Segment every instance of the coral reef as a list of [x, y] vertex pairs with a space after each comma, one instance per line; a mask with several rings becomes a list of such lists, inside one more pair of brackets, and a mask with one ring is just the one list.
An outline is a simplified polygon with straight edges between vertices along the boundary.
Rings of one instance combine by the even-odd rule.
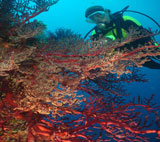
[[79, 35], [68, 29], [58, 29], [55, 33], [49, 32], [48, 35], [43, 34], [46, 28], [42, 22], [36, 20], [32, 21], [30, 20], [43, 12], [48, 11], [50, 7], [58, 2], [58, 0], [26, 0], [22, 1], [12, 0], [7, 1], [0, 0], [0, 30], [2, 31], [0, 34], [0, 141], [4, 142], [17, 141], [22, 142], [26, 141], [30, 142], [43, 141], [72, 142], [77, 141], [81, 142], [104, 141], [140, 141], [149, 141], [149, 137], [145, 135], [154, 133], [159, 138], [160, 136], [159, 111], [159, 106], [152, 103], [153, 95], [150, 99], [138, 97], [138, 101], [132, 100], [127, 100], [128, 93], [125, 90], [121, 82], [129, 82], [137, 81], [142, 82], [146, 81], [138, 71], [138, 67], [143, 66], [144, 63], [149, 60], [148, 56], [156, 56], [160, 55], [159, 48], [160, 44], [149, 43], [128, 49], [124, 48], [120, 50], [119, 47], [125, 46], [127, 43], [135, 41], [142, 38], [153, 36], [160, 33], [156, 32], [137, 31], [137, 29], [130, 29], [127, 39], [123, 39], [114, 41], [105, 41], [101, 38], [95, 41], [92, 38], [86, 41]]

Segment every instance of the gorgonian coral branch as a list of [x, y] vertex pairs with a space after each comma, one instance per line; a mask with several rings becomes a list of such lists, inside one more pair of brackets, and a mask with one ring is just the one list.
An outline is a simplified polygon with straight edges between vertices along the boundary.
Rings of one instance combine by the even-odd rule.
[[[100, 40], [96, 41], [90, 40], [92, 41], [84, 41], [79, 38], [79, 40], [69, 41], [68, 42], [69, 38], [57, 41], [53, 40], [56, 44], [54, 46], [54, 43], [50, 45], [48, 44], [42, 48], [43, 53], [39, 53], [39, 56], [41, 56], [46, 60], [48, 64], [56, 64], [54, 65], [60, 68], [65, 68], [78, 75], [81, 75], [78, 77], [82, 79], [86, 79], [88, 78], [93, 79], [94, 77], [103, 76], [107, 74], [108, 73], [116, 73], [120, 76], [124, 73], [130, 73], [130, 71], [126, 68], [134, 65], [138, 66], [142, 66], [145, 62], [149, 60], [148, 56], [155, 56], [160, 55], [159, 48], [158, 50], [159, 44], [155, 45], [154, 43], [149, 43], [145, 45], [139, 45], [138, 47], [129, 49], [118, 50], [121, 46], [125, 46], [126, 43], [132, 42], [138, 39], [144, 38], [148, 36], [151, 36], [151, 33], [148, 33], [148, 35], [138, 34], [136, 31], [133, 35], [133, 29], [132, 29], [129, 37], [128, 40], [114, 41], [108, 41], [107, 43]], [[76, 48], [75, 44], [77, 43], [81, 42], [81, 50], [78, 46], [77, 48], [77, 52], [72, 52], [72, 48]], [[68, 49], [68, 52], [62, 51], [63, 47]], [[60, 41], [61, 45], [64, 43], [64, 46], [58, 46]], [[96, 70], [99, 69], [96, 73], [92, 70]], [[154, 33], [157, 34], [159, 33]], [[70, 48], [70, 53], [69, 51]]]
[[18, 40], [18, 41], [22, 39], [22, 38], [27, 39], [28, 37], [32, 37], [36, 35], [42, 31], [43, 28], [44, 30], [44, 24], [39, 23], [36, 21], [31, 21], [31, 19], [35, 17], [41, 13], [49, 10], [50, 7], [58, 2], [58, 0], [23, 0], [25, 1], [19, 0], [11, 0], [7, 1], [1, 1], [0, 4], [0, 20], [2, 23], [0, 27], [2, 34], [0, 34], [0, 38], [1, 37], [5, 38], [5, 40], [14, 42]]
[[[60, 118], [53, 118], [51, 114], [43, 120], [38, 124], [33, 127], [31, 132], [35, 132], [35, 135], [40, 135], [42, 139], [46, 139], [46, 135], [49, 142], [54, 140], [61, 141], [91, 141], [89, 142], [96, 141], [125, 141], [127, 142], [132, 141], [137, 141], [141, 142], [143, 141], [147, 142], [150, 140], [144, 134], [150, 134], [154, 133], [160, 136], [160, 131], [152, 128], [153, 123], [157, 124], [155, 120], [159, 119], [155, 113], [159, 108], [158, 106], [151, 106], [147, 104], [143, 103], [128, 103], [124, 104], [119, 102], [120, 97], [107, 97], [107, 99], [103, 98], [104, 97], [99, 98], [95, 97], [96, 98], [90, 98], [86, 100], [85, 105], [78, 109], [72, 110], [66, 108], [62, 113], [66, 114]], [[48, 125], [48, 130], [47, 128]]]

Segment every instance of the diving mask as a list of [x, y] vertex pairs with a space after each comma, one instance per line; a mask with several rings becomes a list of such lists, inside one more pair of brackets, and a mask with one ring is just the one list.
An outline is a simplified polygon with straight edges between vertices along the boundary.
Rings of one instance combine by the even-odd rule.
[[94, 12], [87, 17], [86, 21], [90, 23], [97, 23], [95, 24], [104, 23], [109, 23], [110, 22], [110, 18], [109, 14], [104, 11], [96, 11]]

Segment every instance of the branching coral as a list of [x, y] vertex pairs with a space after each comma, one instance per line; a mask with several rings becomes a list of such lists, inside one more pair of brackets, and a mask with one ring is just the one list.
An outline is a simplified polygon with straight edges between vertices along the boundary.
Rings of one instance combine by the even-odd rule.
[[26, 59], [30, 55], [31, 55], [33, 49], [37, 48], [36, 47], [32, 47], [27, 45], [26, 43], [28, 39], [32, 38], [32, 39], [39, 34], [42, 33], [45, 28], [45, 25], [40, 22], [36, 21], [36, 20], [31, 22], [30, 19], [33, 18], [42, 12], [46, 11], [48, 10], [50, 6], [55, 5], [57, 1], [52, 0], [46, 1], [31, 1], [33, 0], [25, 1], [21, 1], [11, 0], [7, 1], [3, 0], [0, 3], [0, 17], [1, 23], [0, 30], [1, 28], [0, 43], [0, 49], [1, 47], [0, 54], [0, 64], [1, 64], [0, 68], [1, 75], [6, 75], [6, 71], [14, 70], [18, 68], [18, 64]]
[[39, 135], [41, 136], [41, 140], [46, 139], [49, 141], [56, 141], [61, 142], [70, 141], [68, 142], [77, 141], [91, 141], [89, 142], [96, 141], [115, 141], [119, 142], [123, 141], [127, 142], [132, 141], [136, 141], [143, 142], [141, 141], [149, 142], [149, 139], [143, 134], [150, 134], [155, 133], [160, 137], [160, 130], [150, 128], [154, 122], [159, 128], [159, 119], [157, 110], [160, 108], [151, 104], [152, 97], [144, 102], [139, 98], [139, 100], [137, 103], [132, 101], [131, 103], [124, 104], [123, 100], [119, 97], [111, 97], [109, 96], [105, 98], [101, 97], [97, 97], [93, 98], [91, 97], [85, 102], [85, 106], [81, 106], [81, 109], [77, 109], [70, 111], [72, 110], [67, 109], [61, 112], [64, 116], [56, 119], [52, 118], [52, 114], [51, 114], [39, 123], [33, 126], [31, 129], [32, 134]]
[[[36, 111], [40, 112], [40, 108], [43, 106], [47, 106], [48, 101], [45, 99], [47, 95], [52, 93], [52, 90], [56, 90], [58, 83], [60, 83], [64, 86], [72, 90], [77, 90], [80, 83], [83, 80], [89, 79], [90, 80], [96, 78], [100, 76], [104, 76], [110, 73], [116, 73], [120, 76], [121, 74], [131, 72], [127, 67], [132, 66], [135, 64], [142, 65], [146, 59], [142, 59], [142, 57], [146, 57], [150, 55], [159, 55], [160, 53], [156, 51], [158, 46], [152, 44], [141, 47], [137, 47], [136, 49], [133, 49], [121, 51], [113, 51], [120, 46], [124, 45], [127, 41], [118, 41], [114, 42], [102, 43], [101, 40], [97, 41], [86, 42], [80, 37], [72, 33], [63, 38], [63, 36], [56, 41], [55, 38], [49, 39], [48, 43], [42, 43], [43, 47], [36, 48], [27, 46], [27, 48], [17, 48], [14, 52], [8, 49], [6, 53], [12, 60], [7, 62], [6, 67], [4, 65], [1, 70], [3, 75], [10, 70], [14, 70], [14, 72], [11, 72], [15, 79], [17, 85], [23, 86], [23, 90], [20, 92], [16, 92], [19, 94], [23, 94], [24, 99], [20, 101], [22, 105], [21, 108], [32, 108]], [[66, 88], [62, 93], [59, 89], [59, 94], [63, 94], [64, 99], [67, 94]], [[70, 47], [68, 52], [60, 50], [64, 48]], [[133, 34], [133, 41], [140, 35]], [[78, 52], [76, 53], [72, 48], [78, 47]], [[57, 45], [61, 45], [60, 48], [56, 48]], [[9, 51], [10, 51], [11, 56], [8, 55]], [[142, 34], [139, 38], [143, 38]], [[15, 69], [13, 65], [17, 65]], [[52, 40], [55, 41], [51, 44]], [[143, 51], [146, 54], [142, 54]], [[74, 99], [73, 102], [77, 102]], [[79, 45], [82, 49], [80, 50]], [[50, 109], [46, 112], [47, 114]], [[6, 61], [4, 60], [2, 64]], [[79, 46], [75, 46], [78, 44]]]
[[[150, 32], [148, 35], [142, 35], [146, 33], [146, 32], [142, 34], [137, 33], [137, 31], [133, 32], [133, 28], [129, 34], [129, 35], [128, 39], [123, 40], [119, 41], [110, 41], [103, 43], [101, 39], [97, 41], [86, 41], [86, 42], [81, 39], [67, 42], [69, 39], [60, 41], [64, 44], [64, 48], [70, 49], [71, 47], [78, 50], [74, 51], [73, 53], [71, 49], [71, 54], [68, 50], [67, 55], [59, 46], [56, 51], [55, 51], [57, 43], [53, 41], [52, 45], [47, 44], [42, 50], [44, 52], [38, 54], [43, 57], [48, 63], [49, 64], [53, 64], [62, 69], [66, 68], [69, 71], [74, 73], [73, 78], [78, 75], [78, 78], [82, 78], [79, 80], [88, 79], [86, 78], [93, 79], [97, 77], [102, 76], [103, 76], [109, 73], [116, 73], [120, 76], [124, 73], [131, 72], [126, 67], [133, 66], [135, 63], [137, 67], [142, 66], [145, 62], [150, 60], [146, 57], [155, 55], [155, 56], [160, 54], [158, 49], [159, 45], [155, 45], [151, 43], [147, 45], [139, 46], [137, 48], [128, 50], [126, 48], [122, 51], [117, 50], [120, 46], [125, 46], [126, 43], [131, 42], [131, 38], [134, 41], [138, 39], [143, 38], [147, 36], [151, 36]], [[75, 44], [81, 45], [81, 50], [79, 47], [75, 46], [72, 47], [72, 41], [74, 46]], [[79, 44], [79, 41], [81, 41], [81, 44]], [[67, 79], [67, 73], [65, 73]], [[159, 33], [154, 33], [157, 34]]]
[[[17, 32], [23, 29], [24, 29], [24, 25], [26, 27], [26, 23], [28, 23], [33, 18], [43, 12], [48, 11], [48, 10], [50, 7], [58, 2], [58, 0], [26, 0], [22, 1], [18, 0], [7, 0], [9, 1], [2, 0], [0, 3], [0, 18], [3, 24], [1, 26], [1, 31], [8, 30], [7, 31], [3, 33], [2, 37], [6, 38], [6, 40], [10, 38], [12, 36], [17, 36]], [[26, 28], [29, 29], [31, 28], [31, 25], [30, 24], [30, 28]], [[9, 19], [8, 20], [8, 21], [5, 20]], [[7, 26], [7, 29], [5, 27]], [[7, 22], [7, 25], [6, 24]], [[35, 24], [34, 25], [35, 27]], [[31, 35], [32, 37], [32, 34]]]
[[[159, 114], [155, 111], [160, 108], [150, 103], [152, 99], [150, 99], [145, 102], [139, 99], [138, 103], [134, 102], [130, 102], [124, 103], [126, 93], [120, 83], [121, 82], [144, 81], [140, 76], [135, 68], [142, 66], [145, 62], [149, 60], [148, 56], [155, 56], [160, 55], [159, 48], [160, 44], [148, 43], [145, 45], [139, 45], [135, 48], [126, 49], [125, 45], [131, 42], [147, 37], [153, 36], [160, 33], [158, 32], [153, 33], [144, 31], [139, 31], [131, 28], [128, 34], [128, 38], [114, 41], [105, 41], [100, 38], [96, 41], [91, 39], [86, 41], [79, 35], [74, 33], [70, 30], [60, 29], [39, 41], [38, 36], [45, 30], [45, 26], [42, 22], [30, 20], [37, 15], [48, 10], [50, 6], [56, 4], [59, 0], [25, 0], [23, 1], [11, 0], [7, 2], [2, 0], [0, 3], [0, 16], [1, 23], [0, 28], [2, 32], [0, 35], [0, 128], [0, 140], [5, 141], [22, 141], [26, 138], [28, 142], [35, 141], [57, 141], [61, 142], [66, 141], [108, 141], [112, 140], [119, 141], [148, 141], [142, 134], [154, 133], [160, 135], [159, 129], [147, 129], [148, 123], [148, 117], [153, 116], [156, 125], [159, 127]], [[144, 118], [142, 114], [145, 110], [148, 114]], [[9, 12], [6, 14], [2, 13], [5, 11]], [[90, 95], [88, 100], [86, 95]], [[8, 5], [7, 9], [4, 4]], [[99, 131], [98, 135], [95, 131]], [[81, 91], [80, 95], [77, 94]], [[139, 111], [141, 107], [142, 111]]]

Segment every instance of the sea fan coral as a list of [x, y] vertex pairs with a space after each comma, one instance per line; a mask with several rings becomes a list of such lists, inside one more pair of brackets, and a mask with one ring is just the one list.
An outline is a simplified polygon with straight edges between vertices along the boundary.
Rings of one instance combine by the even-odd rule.
[[[51, 33], [47, 36], [38, 37], [45, 31], [45, 25], [41, 22], [35, 20], [30, 22], [30, 19], [47, 10], [59, 1], [42, 0], [40, 1], [33, 0], [25, 1], [16, 1], [12, 0], [7, 3], [9, 7], [5, 9], [10, 14], [3, 15], [4, 5], [7, 1], [0, 1], [0, 11], [2, 24], [0, 26], [2, 32], [0, 35], [0, 140], [5, 142], [10, 141], [26, 141], [30, 142], [37, 141], [55, 141], [60, 142], [71, 141], [108, 141], [112, 140], [119, 141], [148, 141], [144, 134], [153, 133], [160, 137], [159, 125], [159, 106], [152, 104], [153, 97], [144, 101], [139, 97], [138, 102], [133, 101], [127, 102], [126, 97], [128, 95], [121, 84], [122, 82], [145, 81], [137, 71], [137, 67], [143, 66], [144, 63], [149, 60], [148, 56], [155, 56], [160, 55], [159, 48], [160, 44], [148, 43], [145, 45], [139, 45], [135, 48], [125, 49], [118, 49], [128, 43], [139, 39], [156, 35], [160, 32], [153, 33], [144, 31], [138, 31], [135, 29], [130, 29], [128, 38], [114, 41], [109, 41], [105, 42], [100, 38], [96, 41], [92, 39], [86, 41], [79, 35], [70, 30], [60, 29], [53, 33]], [[152, 128], [148, 124], [149, 116], [155, 122], [156, 128]], [[4, 16], [10, 20], [6, 22], [3, 16]], [[5, 21], [7, 28], [3, 30]], [[31, 2], [35, 6], [30, 6]]]

